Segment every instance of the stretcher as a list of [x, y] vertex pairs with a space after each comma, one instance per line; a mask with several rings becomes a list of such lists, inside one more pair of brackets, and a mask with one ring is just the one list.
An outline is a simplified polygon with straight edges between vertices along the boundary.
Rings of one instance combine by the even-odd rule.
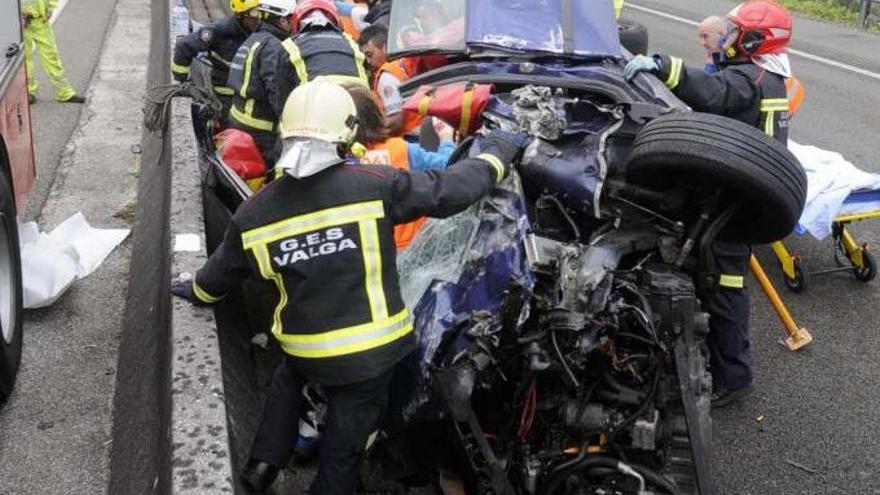
[[846, 271], [850, 271], [857, 280], [867, 283], [876, 277], [876, 261], [869, 251], [867, 242], [859, 243], [848, 230], [847, 226], [851, 223], [880, 217], [880, 190], [861, 190], [852, 192], [846, 199], [832, 224], [832, 239], [834, 244], [836, 268], [809, 272], [803, 270], [800, 257], [792, 254], [781, 240], [770, 244], [782, 267], [784, 283], [790, 291], [799, 292], [805, 289], [808, 276]]

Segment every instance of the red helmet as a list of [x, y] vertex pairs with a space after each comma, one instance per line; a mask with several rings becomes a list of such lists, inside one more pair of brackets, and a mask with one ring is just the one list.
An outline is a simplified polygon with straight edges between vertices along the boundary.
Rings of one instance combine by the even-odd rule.
[[297, 5], [292, 16], [292, 30], [294, 34], [298, 34], [300, 30], [300, 24], [301, 20], [307, 17], [311, 13], [317, 10], [322, 11], [330, 19], [334, 26], [339, 27], [340, 23], [339, 13], [333, 0], [302, 0]]
[[737, 6], [727, 14], [727, 18], [739, 28], [739, 33], [734, 46], [739, 53], [754, 56], [784, 52], [791, 38], [792, 30], [792, 19], [786, 8], [772, 0], [768, 1], [755, 0], [746, 2]]

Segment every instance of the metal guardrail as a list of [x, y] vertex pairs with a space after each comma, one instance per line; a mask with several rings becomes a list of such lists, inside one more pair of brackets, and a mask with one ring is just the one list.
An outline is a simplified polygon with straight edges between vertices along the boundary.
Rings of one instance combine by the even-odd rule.
[[857, 23], [860, 28], [867, 28], [869, 20], [873, 17], [877, 17], [872, 14], [872, 7], [874, 3], [880, 4], [880, 0], [860, 0], [859, 13]]

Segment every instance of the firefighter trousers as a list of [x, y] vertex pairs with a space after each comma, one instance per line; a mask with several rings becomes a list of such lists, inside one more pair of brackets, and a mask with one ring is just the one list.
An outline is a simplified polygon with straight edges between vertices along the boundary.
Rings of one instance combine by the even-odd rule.
[[26, 68], [28, 79], [28, 94], [36, 96], [38, 89], [38, 84], [35, 73], [34, 56], [33, 52], [35, 47], [44, 70], [55, 90], [55, 99], [59, 101], [67, 101], [78, 93], [68, 80], [58, 50], [53, 29], [48, 21], [40, 18], [33, 18], [27, 24], [23, 31]]
[[715, 268], [719, 276], [718, 286], [712, 291], [703, 295], [704, 309], [710, 314], [710, 330], [707, 341], [710, 353], [710, 363], [714, 388], [737, 389], [750, 385], [752, 381], [752, 354], [750, 349], [749, 332], [750, 300], [748, 292], [744, 285], [744, 278], [748, 270], [751, 251], [748, 245], [720, 242], [714, 243]]
[[[310, 489], [310, 495], [354, 495], [357, 485], [359, 469], [364, 457], [369, 437], [378, 430], [387, 408], [393, 367], [380, 376], [361, 382], [338, 386], [321, 386], [328, 403], [320, 450], [318, 473]], [[293, 358], [283, 357], [276, 370], [269, 388], [260, 425], [252, 449], [251, 457], [280, 468], [286, 466], [292, 455], [298, 432], [298, 421], [304, 401], [301, 394], [307, 379], [296, 370]]]

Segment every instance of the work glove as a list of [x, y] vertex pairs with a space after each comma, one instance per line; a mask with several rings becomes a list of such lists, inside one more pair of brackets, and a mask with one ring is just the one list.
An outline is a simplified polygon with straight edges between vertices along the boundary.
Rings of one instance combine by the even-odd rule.
[[638, 55], [629, 61], [624, 70], [624, 76], [627, 81], [631, 80], [640, 72], [650, 72], [655, 74], [659, 73], [661, 69], [659, 60], [655, 57], [650, 57], [643, 55]]
[[198, 299], [193, 292], [193, 279], [188, 279], [179, 278], [171, 282], [171, 293], [176, 296], [186, 300], [196, 306], [208, 306], [208, 304]]
[[513, 164], [530, 142], [530, 137], [524, 133], [515, 133], [498, 130], [493, 130], [480, 142], [480, 153], [476, 158], [482, 158], [490, 163], [493, 167], [497, 168], [495, 161], [483, 155], [490, 155], [497, 159], [503, 169], [497, 170], [499, 181], [504, 178], [507, 174], [511, 165]]

